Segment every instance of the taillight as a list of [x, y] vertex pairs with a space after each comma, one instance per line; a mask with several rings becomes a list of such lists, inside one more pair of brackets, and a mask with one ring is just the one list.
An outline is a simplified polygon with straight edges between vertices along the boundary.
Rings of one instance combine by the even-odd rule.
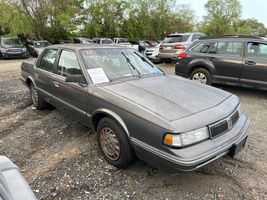
[[164, 49], [163, 45], [161, 44], [159, 49], [161, 50]]
[[185, 52], [183, 52], [179, 54], [178, 57], [179, 59], [183, 59], [183, 58], [187, 57], [188, 54]]
[[174, 49], [185, 49], [185, 46], [182, 44], [178, 44], [174, 46]]

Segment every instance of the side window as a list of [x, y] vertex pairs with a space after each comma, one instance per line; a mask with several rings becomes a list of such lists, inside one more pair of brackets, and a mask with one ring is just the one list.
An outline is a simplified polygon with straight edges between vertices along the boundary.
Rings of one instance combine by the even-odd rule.
[[242, 50], [242, 42], [229, 42], [222, 41], [218, 42], [215, 42], [212, 46], [209, 51], [209, 53], [214, 54], [232, 55], [233, 56], [241, 56]]
[[66, 77], [71, 74], [82, 74], [82, 72], [76, 56], [76, 53], [72, 51], [64, 50], [63, 50], [60, 57], [56, 72], [60, 75]]
[[194, 34], [192, 38], [192, 41], [195, 41], [199, 39], [202, 35], [198, 34]]
[[267, 58], [267, 44], [254, 42], [248, 42], [247, 47], [247, 56], [250, 57], [263, 58]]
[[53, 72], [53, 67], [56, 59], [58, 55], [58, 50], [56, 49], [50, 49], [46, 50], [42, 58], [38, 67], [38, 68], [51, 72]]
[[208, 43], [201, 42], [199, 43], [198, 43], [192, 48], [191, 49], [192, 52], [199, 53], [207, 53], [209, 49], [209, 47], [210, 47]]

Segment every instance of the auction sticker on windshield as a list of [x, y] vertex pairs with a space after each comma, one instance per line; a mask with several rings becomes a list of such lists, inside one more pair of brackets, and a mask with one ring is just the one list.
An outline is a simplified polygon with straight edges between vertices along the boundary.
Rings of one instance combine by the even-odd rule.
[[95, 68], [93, 69], [87, 69], [87, 73], [88, 72], [93, 83], [96, 84], [110, 82], [110, 81], [107, 76], [103, 69], [104, 68]]

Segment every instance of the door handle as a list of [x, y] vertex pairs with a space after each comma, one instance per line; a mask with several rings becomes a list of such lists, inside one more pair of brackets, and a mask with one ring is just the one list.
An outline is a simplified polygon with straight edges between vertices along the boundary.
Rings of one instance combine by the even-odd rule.
[[56, 81], [53, 81], [53, 85], [56, 87], [59, 87], [60, 85], [60, 83]]
[[252, 61], [245, 61], [245, 64], [251, 66], [257, 65], [256, 64], [256, 62]]

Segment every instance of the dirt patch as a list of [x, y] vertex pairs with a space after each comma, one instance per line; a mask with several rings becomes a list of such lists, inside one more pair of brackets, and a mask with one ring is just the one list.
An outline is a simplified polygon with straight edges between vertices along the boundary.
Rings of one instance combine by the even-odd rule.
[[[4, 65], [15, 70], [0, 70], [0, 154], [7, 156], [20, 167], [25, 177], [34, 191], [38, 199], [267, 199], [267, 156], [266, 152], [267, 134], [267, 92], [240, 88], [221, 86], [216, 86], [238, 95], [241, 99], [243, 111], [249, 114], [252, 119], [247, 146], [235, 159], [224, 157], [195, 172], [183, 173], [173, 176], [154, 169], [140, 161], [135, 162], [128, 170], [119, 170], [106, 163], [97, 147], [96, 136], [87, 128], [72, 120], [65, 113], [53, 108], [39, 111], [32, 108], [28, 89], [20, 82], [19, 77], [20, 73], [19, 68], [21, 61], [0, 61], [0, 69]], [[174, 73], [174, 65], [159, 65], [167, 73]]]

